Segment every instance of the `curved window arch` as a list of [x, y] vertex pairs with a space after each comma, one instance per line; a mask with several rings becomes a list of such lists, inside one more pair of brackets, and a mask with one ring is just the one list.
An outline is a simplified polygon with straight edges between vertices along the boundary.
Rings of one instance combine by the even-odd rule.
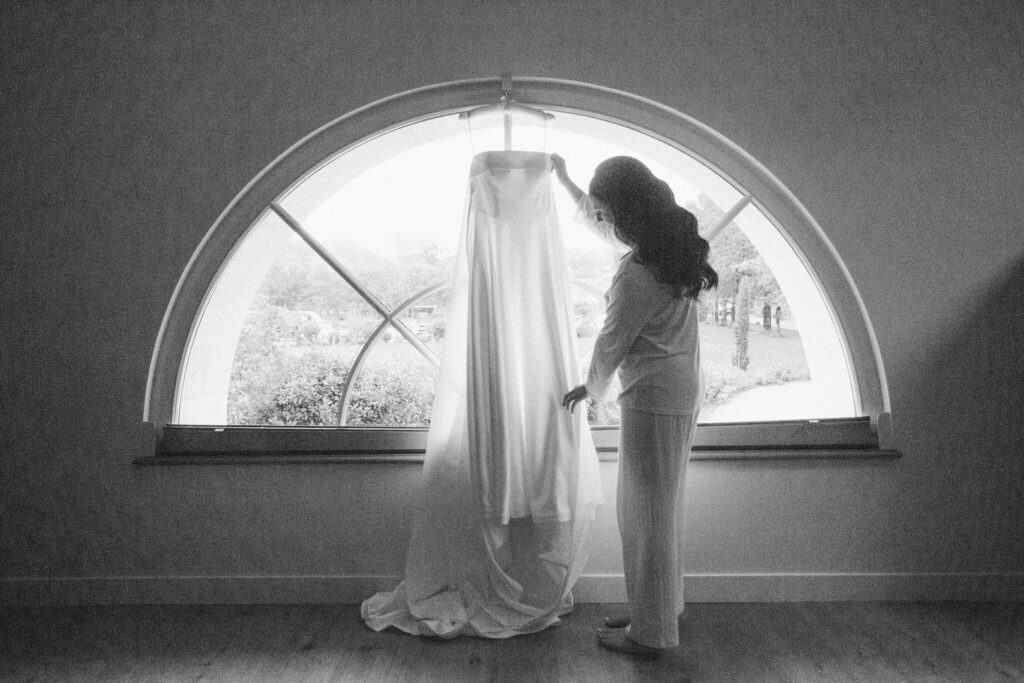
[[[492, 79], [427, 87], [370, 105], [316, 131], [277, 159], [237, 197], [207, 234], [178, 285], [164, 321], [151, 369], [145, 419], [160, 425], [336, 426], [321, 452], [417, 451], [418, 440], [400, 432], [427, 424], [435, 366], [442, 342], [445, 278], [459, 229], [467, 166], [473, 152], [501, 146], [500, 130], [459, 120], [459, 111], [493, 102], [500, 87]], [[625, 93], [550, 78], [517, 80], [516, 97], [556, 114], [545, 129], [517, 123], [515, 147], [558, 151], [569, 160], [571, 174], [584, 184], [595, 164], [613, 153], [638, 155], [673, 186], [679, 202], [695, 212], [720, 261], [723, 286], [703, 302], [705, 362], [712, 391], [701, 423], [824, 422], [876, 417], [888, 411], [884, 377], [872, 331], [853, 283], [828, 240], [796, 199], [766, 169], [719, 135], [680, 113]], [[576, 282], [574, 302], [582, 364], [601, 320], [601, 297], [613, 265], [577, 226], [565, 228]], [[736, 357], [738, 327], [745, 327], [750, 366], [742, 370]], [[591, 406], [594, 421], [615, 425], [615, 405]], [[751, 442], [734, 430], [717, 429], [722, 448]], [[785, 402], [763, 397], [780, 388], [746, 389], [791, 380]], [[793, 445], [791, 428], [769, 438], [773, 447]], [[353, 434], [364, 426], [386, 427], [391, 436]], [[563, 197], [563, 226], [572, 224], [568, 199]], [[770, 413], [765, 405], [788, 405], [790, 412]], [[264, 448], [243, 439], [239, 450]], [[778, 334], [776, 308], [782, 313], [782, 334]], [[189, 440], [210, 431], [189, 430]], [[193, 451], [225, 450], [199, 445]]]

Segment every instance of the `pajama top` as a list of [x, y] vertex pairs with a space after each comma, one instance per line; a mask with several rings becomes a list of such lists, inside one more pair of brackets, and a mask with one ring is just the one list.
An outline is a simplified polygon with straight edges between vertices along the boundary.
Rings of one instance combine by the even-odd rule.
[[[622, 388], [617, 400], [622, 407], [658, 414], [684, 415], [698, 413], [703, 397], [703, 373], [701, 365], [698, 326], [698, 303], [690, 297], [675, 298], [671, 286], [657, 281], [652, 271], [637, 261], [630, 251], [623, 255], [606, 296], [606, 314], [603, 326], [595, 344], [585, 385], [589, 393], [600, 400], [606, 400], [616, 368]], [[576, 217], [620, 252], [626, 249], [614, 234], [614, 216], [600, 201], [585, 194], [579, 199]]]

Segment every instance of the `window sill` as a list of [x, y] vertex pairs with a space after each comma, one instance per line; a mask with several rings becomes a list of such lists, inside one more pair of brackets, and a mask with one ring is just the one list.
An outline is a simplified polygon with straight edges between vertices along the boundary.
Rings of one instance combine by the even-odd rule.
[[[134, 460], [134, 464], [143, 466], [220, 465], [347, 465], [370, 464], [415, 464], [424, 462], [424, 454], [380, 455], [341, 455], [237, 454], [233, 455], [213, 454], [182, 454], [139, 457]], [[864, 459], [895, 459], [900, 457], [899, 451], [889, 449], [790, 449], [766, 450], [732, 450], [692, 451], [690, 461], [788, 460]], [[614, 462], [618, 460], [616, 452], [601, 451], [598, 455], [601, 462]]]
[[[169, 425], [159, 431], [155, 455], [136, 458], [135, 465], [330, 464], [419, 463], [424, 459], [427, 431], [421, 428], [375, 429], [371, 428], [275, 427], [225, 427]], [[867, 417], [823, 420], [699, 425], [692, 448], [691, 461], [827, 459], [893, 459], [901, 455], [891, 444], [889, 416], [885, 414], [874, 421]], [[618, 428], [598, 426], [591, 431], [601, 461], [617, 461]]]

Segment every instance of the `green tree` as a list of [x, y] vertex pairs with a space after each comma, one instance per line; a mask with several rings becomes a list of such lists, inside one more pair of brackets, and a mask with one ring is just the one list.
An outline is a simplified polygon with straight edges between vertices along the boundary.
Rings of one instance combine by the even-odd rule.
[[776, 305], [786, 306], [781, 289], [763, 258], [750, 241], [734, 223], [726, 227], [713, 242], [709, 261], [719, 274], [720, 282], [716, 296], [733, 300], [735, 307], [735, 324], [734, 331], [736, 346], [733, 357], [733, 365], [745, 369], [748, 365], [749, 315], [755, 300], [766, 300]]
[[745, 371], [749, 365], [749, 330], [750, 296], [751, 285], [749, 276], [739, 270], [734, 278], [736, 283], [735, 318], [733, 326], [733, 331], [735, 342], [735, 347], [732, 357], [732, 365]]

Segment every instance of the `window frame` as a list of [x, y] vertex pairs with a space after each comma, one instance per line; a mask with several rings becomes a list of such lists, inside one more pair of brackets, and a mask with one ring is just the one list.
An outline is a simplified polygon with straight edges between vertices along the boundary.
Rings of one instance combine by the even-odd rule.
[[[285, 427], [217, 427], [170, 424], [195, 322], [201, 317], [207, 294], [248, 229], [289, 187], [333, 157], [368, 139], [419, 121], [492, 103], [503, 88], [502, 79], [475, 79], [424, 87], [375, 102], [334, 120], [300, 140], [271, 163], [232, 200], [200, 242], [178, 282], [162, 321], [150, 366], [143, 419], [154, 427], [156, 454], [136, 460], [143, 463], [246, 462], [347, 462], [373, 460], [400, 462], [422, 459], [426, 440], [426, 428]], [[640, 131], [693, 156], [737, 186], [768, 217], [804, 261], [838, 327], [852, 375], [851, 383], [859, 415], [851, 418], [699, 425], [695, 439], [694, 459], [849, 457], [898, 457], [892, 438], [888, 395], [881, 356], [863, 301], [835, 248], [805, 208], [767, 169], [723, 136], [676, 110], [625, 92], [567, 80], [523, 77], [514, 81], [515, 98], [535, 106], [599, 118]], [[618, 430], [614, 427], [594, 427], [595, 440], [603, 459], [614, 459]]]

